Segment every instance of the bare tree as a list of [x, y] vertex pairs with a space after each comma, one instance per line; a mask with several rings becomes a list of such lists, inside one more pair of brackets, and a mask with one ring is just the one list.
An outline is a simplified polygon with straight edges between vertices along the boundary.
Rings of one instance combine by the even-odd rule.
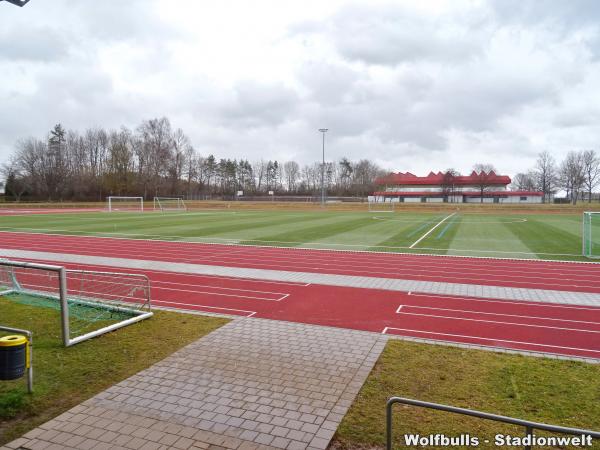
[[549, 152], [543, 151], [538, 156], [534, 170], [537, 180], [537, 184], [543, 193], [542, 201], [545, 203], [555, 193], [558, 180], [557, 170], [555, 160]]
[[256, 188], [259, 193], [263, 190], [263, 185], [265, 181], [267, 174], [267, 163], [262, 159], [256, 162], [252, 165], [253, 172], [256, 179]]
[[574, 205], [576, 204], [580, 193], [585, 182], [585, 178], [583, 158], [583, 152], [578, 152], [570, 151], [561, 164], [559, 171], [560, 186], [565, 189], [568, 197]]
[[477, 163], [473, 166], [475, 182], [480, 192], [480, 202], [483, 203], [484, 196], [484, 192], [489, 189], [492, 184], [493, 179], [495, 175], [496, 170], [492, 164]]
[[288, 161], [283, 164], [284, 169], [287, 188], [288, 192], [291, 193], [295, 192], [298, 179], [300, 172], [300, 168], [297, 162], [293, 161]]
[[590, 204], [592, 197], [592, 192], [598, 184], [600, 180], [600, 160], [594, 150], [587, 150], [582, 153], [582, 158], [584, 177], [584, 185], [587, 191], [588, 195], [588, 201]]
[[448, 168], [444, 173], [442, 181], [442, 192], [444, 197], [444, 201], [448, 201], [453, 202], [454, 200], [455, 189], [456, 177], [460, 176], [460, 173], [456, 170], [452, 168]]
[[526, 191], [534, 191], [538, 189], [537, 178], [536, 172], [531, 171], [526, 172], [528, 173], [519, 173], [514, 176], [512, 180], [512, 187], [517, 190]]

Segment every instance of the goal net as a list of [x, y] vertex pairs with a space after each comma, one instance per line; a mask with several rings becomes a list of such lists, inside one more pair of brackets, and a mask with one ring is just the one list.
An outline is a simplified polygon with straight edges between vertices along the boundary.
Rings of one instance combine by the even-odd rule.
[[148, 278], [144, 275], [112, 272], [102, 272], [66, 269], [60, 266], [0, 260], [0, 296], [17, 303], [38, 307], [54, 309], [60, 312], [63, 344], [69, 346], [148, 318], [152, 316], [150, 301], [150, 287]]
[[582, 240], [582, 254], [589, 258], [600, 258], [600, 212], [584, 212], [583, 215]]
[[368, 206], [370, 212], [394, 212], [395, 208], [395, 202], [389, 201], [377, 201], [369, 199]]
[[144, 206], [143, 197], [135, 197], [113, 196], [108, 196], [107, 199], [107, 207], [109, 212], [124, 211], [143, 212]]
[[179, 197], [154, 197], [154, 210], [167, 211], [186, 211], [187, 209], [183, 199]]

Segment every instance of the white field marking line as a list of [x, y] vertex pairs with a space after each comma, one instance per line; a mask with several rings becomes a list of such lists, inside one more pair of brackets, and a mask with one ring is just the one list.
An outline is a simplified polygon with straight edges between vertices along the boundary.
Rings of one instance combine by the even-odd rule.
[[162, 290], [176, 292], [183, 292], [199, 294], [220, 296], [225, 297], [231, 297], [235, 298], [256, 300], [280, 302], [281, 301], [289, 296], [289, 294], [285, 294], [276, 299], [259, 297], [246, 295], [236, 294], [231, 294], [203, 291], [196, 290], [182, 289], [163, 287], [154, 287], [153, 290]]
[[[600, 350], [586, 349], [579, 348], [545, 344], [533, 343], [532, 342], [516, 341], [501, 339], [488, 338], [469, 335], [453, 334], [431, 331], [426, 331], [392, 327], [385, 327], [381, 333], [386, 335], [389, 330], [393, 330], [416, 333], [445, 336], [449, 337], [471, 339], [506, 343], [513, 344], [527, 345], [568, 350], [591, 352], [600, 354]], [[490, 346], [496, 348], [498, 346]], [[450, 341], [456, 343], [456, 341]]]
[[[523, 223], [528, 222], [528, 219], [524, 218], [514, 219], [505, 221], [499, 220], [501, 221], [476, 221], [462, 220], [459, 224], [502, 224]], [[404, 223], [423, 222], [421, 221], [415, 221], [400, 219], [392, 219], [388, 217], [379, 217], [375, 216], [371, 218], [375, 220], [398, 222]]]
[[250, 317], [254, 316], [257, 312], [231, 308], [219, 307], [204, 305], [199, 305], [191, 303], [174, 302], [170, 301], [160, 300], [153, 300], [152, 303], [160, 303], [177, 305], [186, 306], [198, 307], [216, 310], [231, 311], [241, 312], [246, 313], [250, 313], [244, 317]]
[[409, 305], [400, 305], [396, 312], [397, 314], [402, 313], [401, 310], [403, 306], [410, 308], [435, 310], [444, 311], [468, 313], [497, 316], [537, 319], [543, 320], [567, 322], [577, 323], [588, 324], [596, 325], [600, 327], [600, 322], [594, 321], [586, 321], [570, 319], [550, 318], [551, 317], [533, 316], [512, 314], [502, 313], [496, 313], [473, 310], [455, 309], [423, 306]]
[[600, 330], [586, 330], [570, 328], [549, 326], [541, 325], [527, 324], [508, 322], [496, 321], [480, 319], [476, 319], [460, 317], [448, 316], [443, 316], [439, 315], [418, 313], [400, 312], [400, 314], [425, 317], [440, 318], [445, 319], [467, 321], [498, 324], [507, 325], [548, 329], [566, 331], [571, 331], [589, 333], [600, 334]]
[[[514, 275], [515, 268], [504, 268], [504, 267], [489, 269], [472, 268], [472, 265], [459, 265], [462, 267], [467, 267], [472, 271], [499, 277], [508, 272], [512, 278], [519, 278], [530, 279], [532, 275], [539, 274], [546, 274], [548, 270], [560, 270], [562, 275], [566, 272], [564, 267], [546, 269], [546, 271], [529, 271], [527, 275]], [[184, 259], [180, 257], [172, 260], [179, 262], [186, 262], [197, 263], [197, 258], [214, 259], [220, 257], [222, 262], [243, 262], [247, 259], [240, 259], [229, 257], [230, 253], [226, 254], [220, 253], [210, 254], [195, 254], [188, 252], [194, 259]], [[296, 258], [294, 259], [276, 256], [266, 259], [272, 262], [277, 261], [300, 263], [304, 261], [311, 261], [310, 267], [314, 268], [315, 261], [309, 257], [305, 258]], [[146, 256], [161, 255], [185, 255], [186, 251], [151, 251], [145, 250]], [[363, 262], [371, 269], [380, 267], [389, 268], [390, 264], [385, 264], [382, 260], [381, 264], [370, 264]], [[57, 243], [52, 243], [42, 250], [51, 251], [53, 246], [59, 246], [57, 250], [62, 253], [63, 248]], [[417, 266], [412, 268], [413, 274], [419, 275], [414, 272], [427, 272], [426, 268]], [[116, 245], [101, 247], [97, 250], [108, 250], [112, 248], [121, 248]], [[576, 278], [586, 276], [586, 273], [578, 273], [574, 272], [570, 275]], [[241, 255], [249, 251], [241, 246], [242, 248], [234, 252]], [[400, 265], [396, 264], [397, 267], [402, 267], [408, 265], [408, 261], [400, 261]], [[35, 249], [44, 245], [39, 244], [28, 247], [31, 249]], [[17, 240], [4, 240], [9, 243], [18, 244]], [[556, 286], [580, 286], [569, 284], [559, 284]], [[379, 272], [384, 275], [393, 274], [388, 272]], [[587, 282], [592, 280], [586, 279], [577, 281]], [[441, 267], [448, 265], [444, 263]], [[328, 262], [323, 264], [330, 265]], [[335, 259], [329, 261], [335, 262]]]
[[443, 299], [450, 299], [489, 303], [508, 304], [531, 307], [556, 308], [588, 311], [592, 311], [599, 312], [600, 307], [587, 307], [580, 305], [556, 304], [542, 302], [520, 301], [502, 300], [484, 299], [471, 297], [455, 296], [448, 296], [434, 293], [430, 294], [409, 292], [408, 295], [431, 298], [431, 297]]
[[[164, 275], [173, 275], [171, 274], [194, 278], [211, 278], [245, 282], [254, 283], [270, 284], [299, 287], [306, 287], [311, 286], [312, 283], [300, 283], [280, 281], [274, 281], [237, 277], [229, 277], [221, 275], [209, 275], [186, 273], [167, 271], [162, 271], [151, 269], [136, 269], [138, 272], [126, 272], [135, 275], [143, 274], [140, 271], [144, 273], [152, 273]], [[42, 263], [47, 262], [53, 262], [57, 265], [62, 265], [69, 269], [70, 268], [76, 269], [86, 267], [95, 268], [116, 269], [113, 266], [99, 265], [81, 263], [66, 263], [43, 259], [19, 258], [11, 258], [11, 260], [25, 261]], [[120, 268], [124, 270], [128, 268]], [[260, 293], [264, 291], [256, 291]]]
[[430, 234], [438, 227], [448, 219], [452, 217], [458, 213], [455, 212], [445, 217], [424, 234], [408, 248], [412, 249], [413, 248]]
[[[43, 229], [16, 227], [0, 227], [7, 232], [25, 234], [41, 234], [38, 232], [52, 232], [43, 234], [62, 236], [71, 236], [79, 234], [89, 238], [135, 240], [149, 242], [155, 241], [160, 242], [195, 244], [223, 246], [233, 246], [242, 245], [246, 247], [290, 249], [353, 253], [394, 254], [416, 256], [424, 256], [449, 258], [483, 259], [517, 261], [540, 261], [550, 263], [599, 264], [592, 261], [553, 260], [534, 260], [526, 258], [486, 256], [435, 254], [411, 252], [394, 252], [351, 249], [351, 250], [331, 248], [313, 248], [297, 247], [299, 245], [326, 245], [344, 247], [365, 247], [360, 244], [348, 244], [321, 242], [267, 241], [269, 240], [221, 238], [215, 237], [210, 238], [183, 236], [150, 235], [146, 234], [98, 232], [52, 229]], [[483, 250], [447, 248], [440, 248], [422, 247], [418, 250], [445, 251], [461, 251], [469, 253], [519, 254], [524, 255], [566, 256], [581, 257], [581, 254], [554, 253], [539, 253], [515, 251]], [[254, 244], [238, 244], [242, 241], [247, 242], [289, 244], [295, 245], [296, 247]], [[406, 250], [411, 248], [404, 246], [381, 246], [377, 245], [373, 248], [378, 248], [394, 250]], [[135, 236], [158, 237], [163, 239], [152, 238], [154, 239], [135, 238]], [[225, 242], [211, 242], [211, 239]], [[169, 240], [164, 238], [174, 238]]]
[[289, 296], [289, 293], [273, 292], [248, 289], [240, 288], [232, 288], [200, 284], [186, 283], [175, 282], [169, 281], [156, 280], [152, 282], [153, 285], [158, 284], [166, 284], [179, 286], [184, 287], [191, 287], [208, 288], [218, 290], [236, 291], [263, 294], [271, 294], [281, 296]]
[[[236, 298], [257, 300], [278, 302], [287, 298], [291, 294], [277, 294], [281, 296], [276, 299], [259, 297], [239, 294], [231, 294], [214, 292], [195, 290], [181, 289], [165, 287], [158, 287], [150, 286], [154, 290], [158, 290], [178, 292], [182, 292], [202, 294]], [[117, 297], [121, 297], [117, 294], [112, 294], [101, 292], [97, 292], [85, 291], [85, 294], [96, 295], [100, 296], [101, 295]], [[36, 288], [43, 288], [47, 286], [29, 283], [25, 286]], [[123, 297], [124, 298], [137, 298], [135, 297]]]

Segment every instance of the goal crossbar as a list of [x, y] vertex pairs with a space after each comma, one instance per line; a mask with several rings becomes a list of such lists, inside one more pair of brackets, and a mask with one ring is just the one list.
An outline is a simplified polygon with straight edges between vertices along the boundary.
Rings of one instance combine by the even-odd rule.
[[107, 196], [108, 208], [108, 212], [119, 211], [144, 211], [144, 202], [143, 197], [139, 196]]
[[187, 211], [187, 207], [182, 197], [154, 197], [154, 210], [167, 211]]
[[[66, 269], [65, 267], [45, 264], [0, 260], [0, 296], [25, 296], [35, 301], [27, 303], [35, 305], [36, 301], [50, 301], [60, 310], [62, 338], [64, 346], [68, 347], [148, 318], [152, 316], [150, 300], [150, 284], [146, 275], [112, 272], [102, 272]], [[89, 323], [110, 321], [114, 323], [83, 333], [72, 328], [72, 309], [77, 316], [76, 308], [88, 310], [86, 319]]]

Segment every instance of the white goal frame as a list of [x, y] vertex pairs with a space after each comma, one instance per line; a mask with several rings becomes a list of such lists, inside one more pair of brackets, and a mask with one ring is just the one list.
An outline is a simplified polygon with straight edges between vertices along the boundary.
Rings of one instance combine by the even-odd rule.
[[108, 212], [118, 211], [118, 208], [113, 207], [113, 201], [114, 199], [134, 201], [139, 201], [140, 203], [140, 211], [143, 212], [144, 210], [144, 201], [143, 197], [139, 196], [109, 196], [108, 198], [107, 196], [108, 206]]
[[[154, 197], [153, 202], [154, 211], [159, 210], [162, 212], [167, 211], [187, 211], [187, 207], [182, 197]], [[176, 201], [178, 205], [175, 207], [171, 207], [165, 202], [173, 202]]]
[[[369, 212], [384, 213], [393, 213], [395, 210], [395, 203], [397, 203], [398, 202], [388, 201], [368, 201], [368, 208]], [[383, 204], [387, 206], [389, 205], [389, 209], [384, 209], [379, 205]]]
[[600, 221], [600, 212], [592, 211], [584, 211], [582, 218], [582, 255], [587, 258], [594, 259], [600, 258], [600, 254], [594, 256], [592, 245], [593, 241], [592, 230], [592, 218], [595, 216], [599, 216]]
[[[151, 317], [153, 313], [151, 310], [149, 280], [145, 275], [105, 272], [93, 272], [78, 270], [70, 270], [60, 266], [36, 263], [32, 263], [4, 260], [0, 260], [0, 267], [21, 268], [53, 272], [57, 274], [58, 284], [58, 295], [41, 291], [25, 289], [21, 287], [13, 273], [13, 287], [4, 290], [0, 289], [0, 295], [5, 295], [17, 293], [47, 298], [52, 298], [60, 302], [62, 338], [64, 346], [68, 347], [129, 325]], [[148, 288], [147, 310], [129, 308], [115, 304], [113, 305], [108, 301], [104, 304], [107, 310], [126, 312], [133, 317], [72, 338], [70, 336], [69, 310], [67, 280], [69, 273], [85, 273], [115, 275], [126, 277], [141, 277], [146, 280]], [[77, 299], [79, 303], [86, 304], [86, 299]], [[89, 299], [89, 303], [94, 299]]]

